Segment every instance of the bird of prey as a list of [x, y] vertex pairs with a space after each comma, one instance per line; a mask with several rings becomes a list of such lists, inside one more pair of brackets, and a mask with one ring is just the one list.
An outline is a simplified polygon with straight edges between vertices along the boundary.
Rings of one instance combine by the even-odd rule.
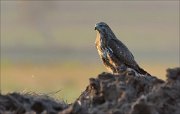
[[104, 22], [100, 22], [95, 25], [95, 30], [97, 31], [97, 35], [95, 43], [99, 54], [101, 59], [102, 59], [103, 63], [108, 70], [113, 73], [121, 73], [121, 69], [125, 67], [125, 68], [129, 68], [133, 69], [137, 72], [144, 75], [151, 75], [145, 71], [141, 68], [139, 66], [136, 62], [133, 55], [132, 54], [129, 50], [121, 41], [117, 39], [115, 35], [109, 26]]

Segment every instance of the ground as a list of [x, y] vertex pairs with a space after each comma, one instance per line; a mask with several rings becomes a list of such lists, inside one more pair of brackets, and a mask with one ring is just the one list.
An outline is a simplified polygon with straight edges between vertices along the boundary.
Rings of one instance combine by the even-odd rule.
[[126, 69], [123, 73], [118, 75], [114, 75], [109, 73], [102, 73], [97, 76], [97, 78], [89, 78], [89, 84], [79, 97], [71, 104], [68, 104], [62, 101], [55, 99], [49, 97], [45, 95], [29, 94], [11, 93], [4, 95], [0, 95], [0, 113], [13, 114], [47, 114], [146, 114], [180, 114], [180, 68], [174, 68], [172, 69], [167, 69], [167, 80], [165, 81], [159, 79], [154, 76], [139, 75], [135, 73], [135, 71]]

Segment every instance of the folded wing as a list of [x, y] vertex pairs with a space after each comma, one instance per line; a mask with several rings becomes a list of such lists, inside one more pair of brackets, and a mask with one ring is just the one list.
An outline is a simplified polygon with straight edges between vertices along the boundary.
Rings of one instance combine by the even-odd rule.
[[117, 39], [112, 39], [110, 40], [109, 40], [107, 44], [109, 48], [113, 51], [113, 55], [122, 63], [123, 63], [128, 66], [133, 67], [137, 66], [137, 64], [134, 59], [134, 57], [127, 47], [120, 41]]

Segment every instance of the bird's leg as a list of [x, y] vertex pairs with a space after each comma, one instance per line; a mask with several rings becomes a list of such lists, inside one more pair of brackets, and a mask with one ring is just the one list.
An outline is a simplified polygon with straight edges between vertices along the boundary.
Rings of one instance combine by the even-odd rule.
[[138, 76], [138, 74], [135, 70], [131, 68], [127, 68], [127, 75], [129, 75]]
[[125, 72], [127, 68], [128, 67], [123, 64], [121, 64], [121, 65], [116, 67], [114, 72], [112, 73], [115, 75], [121, 75], [119, 74], [123, 75]]

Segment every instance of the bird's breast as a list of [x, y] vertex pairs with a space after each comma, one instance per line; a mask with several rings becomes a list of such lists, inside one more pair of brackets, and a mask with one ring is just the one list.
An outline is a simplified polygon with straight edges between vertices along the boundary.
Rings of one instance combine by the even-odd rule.
[[97, 30], [97, 34], [95, 42], [98, 53], [103, 61], [105, 60], [108, 61], [108, 58], [109, 54], [108, 56], [109, 52], [103, 41], [103, 39], [102, 39], [100, 34]]

